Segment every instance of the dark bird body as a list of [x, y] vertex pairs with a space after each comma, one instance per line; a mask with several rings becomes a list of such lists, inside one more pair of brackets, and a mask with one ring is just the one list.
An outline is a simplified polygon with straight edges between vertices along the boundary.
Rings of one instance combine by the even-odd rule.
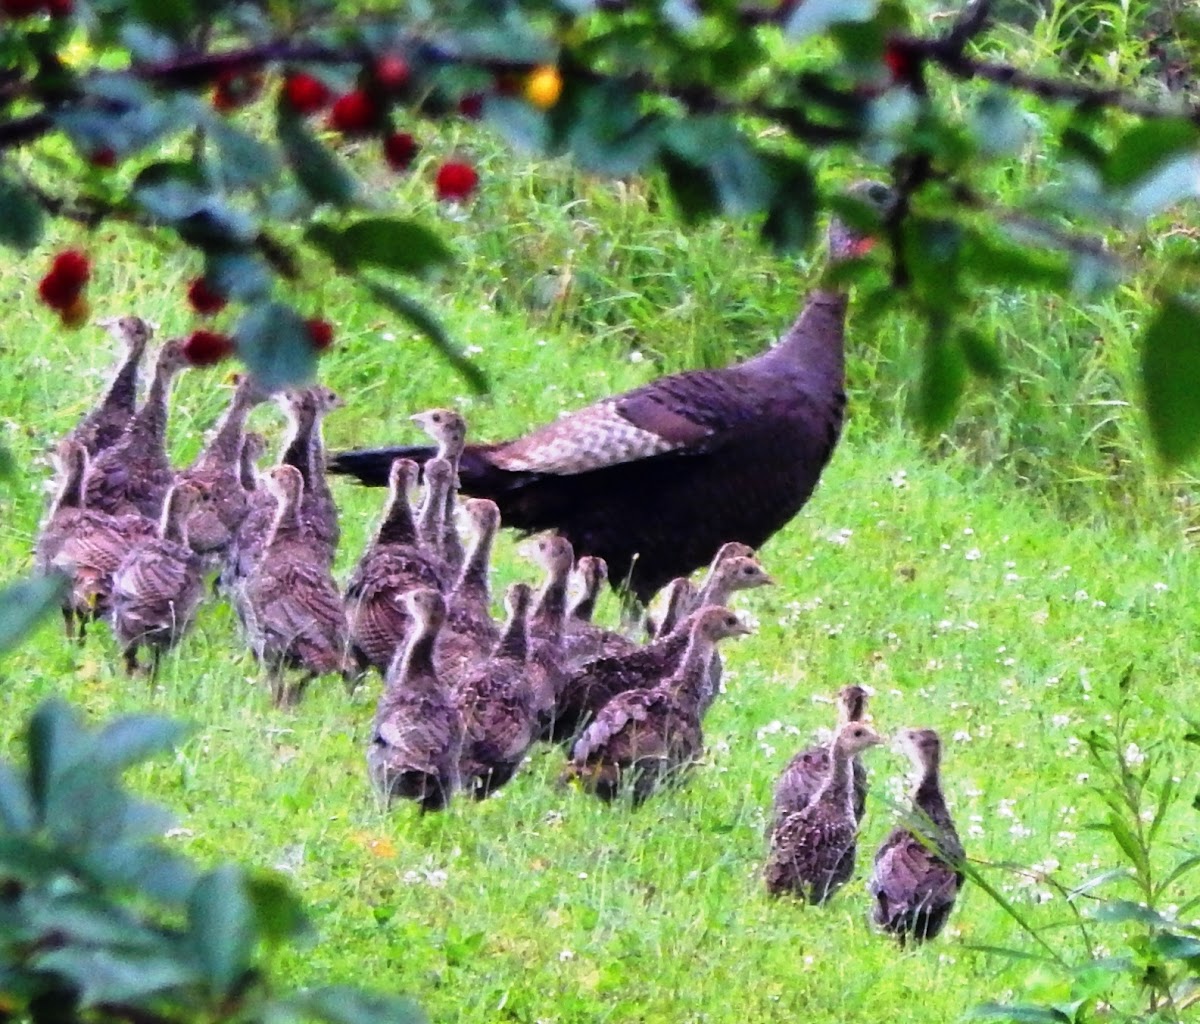
[[767, 860], [764, 869], [764, 879], [768, 893], [773, 895], [792, 894], [812, 904], [823, 903], [849, 880], [854, 871], [858, 824], [853, 809], [851, 759], [861, 750], [881, 742], [881, 738], [863, 723], [855, 722], [840, 728], [832, 748], [829, 771], [821, 788], [804, 809], [789, 814], [776, 824], [771, 833]]
[[912, 760], [917, 779], [912, 798], [912, 827], [897, 827], [891, 832], [876, 854], [869, 889], [873, 898], [873, 921], [882, 929], [896, 936], [902, 946], [909, 940], [919, 942], [934, 938], [944, 927], [965, 877], [959, 867], [966, 856], [940, 788], [940, 741], [934, 730], [907, 730], [901, 734], [901, 743]]
[[[790, 760], [777, 781], [774, 795], [773, 820], [776, 824], [789, 814], [804, 809], [818, 792], [828, 775], [830, 766], [830, 744], [818, 744], [801, 751]], [[852, 685], [843, 688], [838, 697], [839, 727], [849, 722], [861, 721], [865, 716], [868, 693], [861, 687]], [[866, 769], [858, 755], [851, 760], [853, 808], [856, 821], [861, 822], [864, 815], [868, 785]]]
[[[610, 397], [507, 442], [466, 445], [458, 468], [463, 493], [495, 500], [506, 526], [529, 532], [553, 529], [568, 539], [578, 553], [605, 558], [613, 585], [625, 585], [643, 605], [668, 581], [707, 564], [724, 541], [737, 540], [755, 549], [793, 518], [812, 494], [840, 436], [844, 411], [844, 324], [847, 302], [845, 294], [819, 289], [811, 293], [798, 318], [777, 346], [759, 356], [721, 369], [689, 371], [662, 377], [622, 395]], [[430, 448], [390, 448], [341, 453], [331, 461], [331, 471], [355, 475], [365, 483], [383, 485], [391, 459], [399, 455], [423, 461], [434, 453]], [[832, 261], [855, 255], [865, 241], [835, 221], [829, 232]], [[862, 202], [881, 207], [889, 195], [885, 186], [864, 182], [854, 193]]]
[[135, 316], [124, 316], [100, 322], [113, 336], [122, 341], [127, 351], [101, 401], [85, 417], [69, 435], [70, 439], [81, 444], [90, 457], [109, 447], [119, 440], [135, 414], [139, 371], [146, 346], [153, 334], [153, 329], [146, 322]]
[[433, 589], [417, 589], [404, 597], [414, 624], [405, 647], [388, 672], [384, 690], [379, 701], [367, 753], [369, 775], [376, 790], [387, 803], [399, 798], [416, 801], [424, 812], [443, 809], [460, 786], [459, 764], [463, 748], [464, 732], [462, 720], [454, 695], [438, 676], [433, 660], [434, 645], [445, 618], [444, 598]]
[[709, 661], [719, 639], [750, 633], [733, 612], [711, 605], [695, 613], [689, 624], [686, 652], [677, 670], [651, 688], [629, 690], [609, 700], [575, 743], [565, 776], [578, 779], [587, 790], [608, 803], [628, 787], [635, 805], [644, 801], [662, 784], [671, 780], [699, 756], [703, 748], [701, 699]]
[[539, 732], [537, 701], [526, 670], [528, 647], [527, 615], [531, 601], [528, 585], [518, 583], [511, 586], [507, 595], [508, 621], [491, 657], [466, 673], [456, 686], [456, 698], [463, 720], [465, 733], [460, 764], [460, 774], [464, 790], [479, 800], [489, 796], [512, 778]]

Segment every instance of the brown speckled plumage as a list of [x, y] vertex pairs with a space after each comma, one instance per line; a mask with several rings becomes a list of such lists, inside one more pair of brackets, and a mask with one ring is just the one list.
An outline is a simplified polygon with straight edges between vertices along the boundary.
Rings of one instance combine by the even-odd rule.
[[99, 322], [112, 336], [123, 344], [125, 352], [116, 372], [102, 399], [84, 418], [68, 436], [70, 440], [80, 443], [90, 457], [116, 443], [122, 436], [135, 414], [139, 371], [146, 347], [153, 335], [153, 328], [145, 321], [135, 316], [124, 316]]
[[[627, 690], [652, 686], [677, 668], [686, 648], [694, 614], [682, 620], [673, 632], [627, 654], [600, 658], [584, 665], [566, 680], [560, 693], [551, 738], [557, 741], [571, 740], [610, 699]], [[710, 590], [715, 604], [723, 605], [736, 590], [768, 584], [770, 579], [754, 558], [729, 558], [714, 570], [714, 587]], [[701, 709], [706, 711], [714, 698], [719, 680], [719, 660], [715, 656], [708, 667]]]
[[[828, 775], [830, 756], [830, 743], [813, 745], [797, 753], [787, 764], [776, 783], [772, 815], [772, 821], [777, 822], [791, 813], [804, 809], [816, 794]], [[856, 684], [843, 687], [838, 696], [838, 728], [849, 722], [857, 722], [865, 719], [868, 697], [866, 690]], [[864, 814], [868, 784], [866, 770], [857, 754], [852, 761], [852, 784], [855, 819], [860, 822]]]
[[528, 632], [527, 617], [532, 598], [530, 588], [524, 583], [514, 583], [506, 594], [508, 620], [490, 659], [465, 673], [456, 688], [456, 699], [463, 719], [465, 734], [460, 764], [463, 789], [479, 800], [494, 792], [512, 778], [539, 732], [536, 698], [527, 674]]
[[411, 460], [397, 459], [392, 467], [388, 500], [375, 535], [361, 557], [346, 586], [345, 599], [352, 653], [361, 671], [371, 666], [385, 674], [405, 639], [412, 621], [403, 598], [407, 592], [420, 588], [443, 589], [446, 584], [440, 563], [435, 563], [419, 548], [408, 495], [416, 480], [418, 468]]
[[841, 727], [834, 741], [829, 771], [821, 788], [805, 808], [787, 815], [772, 830], [763, 875], [768, 894], [776, 896], [790, 894], [810, 903], [823, 903], [851, 878], [854, 870], [858, 823], [854, 815], [851, 762], [855, 754], [883, 740], [865, 723], [853, 722]]
[[443, 809], [460, 786], [459, 766], [464, 738], [463, 722], [453, 694], [438, 676], [433, 661], [434, 644], [445, 617], [444, 597], [434, 589], [417, 589], [404, 597], [414, 624], [404, 649], [388, 672], [384, 691], [378, 704], [367, 753], [369, 775], [377, 791], [388, 804], [396, 799], [415, 800], [424, 812]]
[[158, 535], [135, 544], [127, 550], [112, 579], [111, 620], [114, 634], [122, 648], [126, 670], [132, 674], [139, 669], [138, 653], [144, 646], [151, 651], [151, 674], [156, 675], [163, 653], [175, 646], [191, 626], [204, 592], [203, 559], [188, 545], [187, 520], [194, 508], [208, 500], [191, 482], [173, 485], [166, 496]]
[[[793, 518], [811, 496], [839, 438], [844, 416], [844, 335], [847, 295], [824, 287], [810, 292], [796, 321], [775, 348], [742, 362], [714, 370], [693, 370], [661, 377], [624, 394], [609, 397], [506, 442], [467, 445], [459, 468], [463, 493], [496, 500], [506, 525], [527, 532], [555, 530], [569, 539], [576, 551], [605, 558], [614, 584], [625, 584], [643, 604], [666, 583], [707, 563], [722, 543], [733, 539], [757, 548]], [[331, 467], [377, 485], [383, 483], [387, 466], [395, 455], [427, 459], [429, 449], [395, 448], [341, 453]], [[831, 263], [853, 256], [864, 238], [835, 220], [828, 235]], [[863, 206], [882, 213], [893, 197], [880, 183], [861, 182], [850, 191]]]
[[179, 474], [179, 480], [195, 483], [208, 495], [208, 501], [192, 511], [187, 526], [189, 541], [195, 552], [217, 558], [224, 554], [249, 510], [249, 495], [242, 478], [245, 423], [250, 411], [269, 397], [246, 375], [238, 381], [229, 404], [213, 432], [210, 440], [191, 465]]
[[718, 606], [709, 606], [695, 613], [690, 623], [685, 654], [677, 670], [653, 687], [622, 692], [606, 704], [575, 743], [566, 775], [579, 780], [586, 789], [605, 801], [612, 801], [628, 786], [635, 804], [642, 802], [659, 786], [695, 760], [702, 750], [700, 697], [706, 684], [707, 666], [718, 640], [751, 632], [733, 613]]
[[[299, 471], [291, 466], [275, 466], [264, 477], [267, 489], [275, 495], [278, 505], [275, 519], [262, 554], [252, 570], [234, 594], [252, 651], [267, 670], [273, 698], [277, 704], [292, 704], [298, 701], [308, 683], [318, 675], [346, 671], [348, 641], [345, 614], [337, 586], [322, 555], [314, 552], [313, 543], [300, 518], [304, 482]], [[289, 683], [284, 676], [288, 669], [300, 670], [300, 681]]]
[[879, 927], [896, 936], [902, 947], [909, 940], [920, 942], [936, 937], [945, 925], [965, 878], [960, 867], [966, 856], [940, 787], [940, 741], [935, 731], [928, 729], [909, 729], [900, 733], [900, 745], [910, 757], [915, 773], [910, 825], [893, 829], [876, 854], [868, 888], [873, 898], [873, 920]]
[[607, 568], [603, 560], [595, 556], [584, 556], [576, 562], [575, 573], [581, 584], [581, 594], [568, 610], [561, 639], [563, 659], [568, 674], [575, 672], [586, 663], [600, 657], [618, 656], [636, 650], [636, 644], [625, 635], [602, 627], [591, 621], [597, 597], [607, 577]]
[[154, 376], [146, 401], [133, 418], [118, 441], [97, 454], [91, 463], [86, 477], [84, 501], [87, 508], [114, 514], [140, 514], [157, 522], [162, 510], [163, 499], [174, 480], [174, 473], [166, 452], [166, 431], [170, 390], [176, 375], [187, 366], [180, 340], [171, 340], [164, 344], [156, 360]]

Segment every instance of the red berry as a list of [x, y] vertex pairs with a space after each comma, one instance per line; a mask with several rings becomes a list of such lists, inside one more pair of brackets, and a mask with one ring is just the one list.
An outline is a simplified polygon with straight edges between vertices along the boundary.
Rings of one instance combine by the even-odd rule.
[[305, 321], [313, 348], [318, 351], [323, 351], [329, 348], [333, 343], [334, 333], [332, 325], [328, 321], [318, 318], [312, 318]]
[[49, 271], [39, 282], [38, 295], [46, 305], [61, 312], [69, 308], [80, 295], [90, 276], [90, 260], [79, 250], [67, 250], [56, 255], [53, 260]]
[[471, 165], [460, 161], [452, 161], [444, 164], [438, 169], [435, 179], [435, 187], [438, 198], [442, 200], [465, 200], [474, 192], [478, 184], [478, 174]]
[[408, 63], [402, 56], [392, 53], [382, 55], [377, 61], [374, 70], [375, 78], [381, 88], [391, 92], [398, 92], [406, 86], [410, 79], [410, 71]]
[[331, 128], [347, 135], [362, 134], [374, 128], [379, 118], [379, 112], [374, 102], [368, 94], [361, 90], [356, 90], [339, 97], [334, 103], [330, 114], [329, 123]]
[[116, 165], [117, 160], [115, 151], [111, 147], [103, 146], [92, 151], [88, 158], [89, 162], [94, 166], [104, 168], [110, 168]]
[[60, 317], [63, 324], [68, 327], [74, 329], [83, 325], [89, 316], [90, 308], [86, 298], [82, 294], [78, 294], [68, 306], [60, 311]]
[[189, 285], [187, 292], [188, 299], [194, 310], [198, 313], [205, 316], [216, 314], [227, 305], [227, 300], [225, 296], [210, 286], [205, 277], [200, 277], [193, 280]]
[[0, 11], [13, 18], [22, 18], [37, 13], [42, 6], [42, 0], [0, 0]]
[[916, 65], [911, 52], [893, 41], [889, 41], [886, 45], [884, 51], [884, 61], [892, 75], [893, 81], [902, 82], [911, 82], [916, 69]]
[[406, 170], [411, 164], [419, 150], [418, 146], [413, 136], [406, 132], [395, 132], [390, 134], [384, 139], [383, 146], [385, 160], [392, 169], [398, 172]]
[[304, 73], [294, 73], [287, 77], [284, 84], [284, 97], [289, 107], [298, 114], [308, 115], [323, 109], [331, 100], [331, 92], [323, 82], [311, 75]]
[[73, 0], [45, 0], [44, 7], [51, 18], [62, 18], [70, 16], [73, 12]]
[[214, 365], [229, 357], [235, 351], [235, 344], [228, 335], [204, 329], [194, 330], [184, 343], [183, 350], [184, 357], [191, 365], [201, 367]]
[[483, 93], [477, 92], [464, 96], [459, 100], [458, 109], [460, 115], [469, 120], [478, 120], [482, 117], [484, 98]]

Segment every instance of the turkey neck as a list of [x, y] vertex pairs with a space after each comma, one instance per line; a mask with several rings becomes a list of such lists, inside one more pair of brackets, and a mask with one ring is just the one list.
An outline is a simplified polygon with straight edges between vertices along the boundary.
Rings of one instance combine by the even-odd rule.
[[501, 658], [524, 663], [528, 652], [528, 637], [527, 606], [513, 610], [497, 643], [494, 654], [495, 658]]
[[556, 567], [547, 580], [539, 596], [533, 614], [532, 624], [536, 630], [548, 639], [557, 639], [560, 635], [565, 614], [568, 577], [569, 570], [564, 571]]
[[598, 596], [598, 587], [593, 588], [589, 585], [580, 599], [570, 610], [570, 618], [574, 621], [580, 623], [590, 623], [593, 617], [595, 606]]
[[300, 472], [304, 480], [305, 486], [309, 486], [311, 463], [310, 451], [312, 436], [317, 418], [316, 410], [308, 402], [304, 402], [298, 407], [291, 410], [291, 427], [287, 444], [281, 457], [281, 463], [294, 467]]
[[231, 402], [222, 417], [210, 442], [198, 461], [200, 465], [213, 468], [220, 466], [234, 467], [239, 464], [246, 420], [250, 411], [256, 403], [250, 391], [239, 388], [235, 393]]
[[797, 319], [775, 347], [743, 364], [761, 370], [794, 375], [805, 383], [844, 381], [844, 325], [848, 299], [844, 293], [818, 289], [811, 292]]
[[394, 682], [389, 681], [387, 691], [395, 691], [403, 689], [440, 692], [441, 685], [434, 666], [433, 653], [440, 626], [435, 627], [430, 622], [419, 620], [419, 628], [413, 635], [404, 650]]
[[171, 491], [163, 509], [159, 532], [162, 539], [173, 542], [184, 547], [188, 546], [187, 530], [186, 526], [188, 506], [182, 493], [176, 488]]
[[403, 486], [389, 495], [389, 501], [376, 534], [375, 544], [397, 544], [412, 545], [417, 541], [417, 535], [407, 494]]
[[819, 800], [840, 808], [847, 808], [852, 817], [851, 769], [852, 755], [835, 741], [830, 750], [830, 761], [829, 774], [814, 798], [814, 802]]
[[923, 765], [921, 773], [912, 793], [912, 805], [924, 814], [941, 833], [958, 839], [941, 789], [939, 766], [935, 763]]
[[707, 678], [708, 666], [715, 648], [714, 642], [697, 629], [690, 634], [682, 660], [679, 667], [668, 682], [669, 688], [678, 696], [694, 707], [699, 707], [701, 693]]
[[71, 453], [67, 458], [61, 483], [51, 509], [51, 516], [60, 509], [65, 508], [83, 509], [84, 505], [84, 481], [86, 465], [83, 449]]
[[140, 362], [143, 358], [145, 345], [141, 343], [130, 346], [125, 358], [120, 364], [101, 403], [103, 407], [118, 409], [132, 415], [135, 411]]
[[419, 513], [418, 534], [421, 542], [431, 550], [440, 555], [444, 554], [442, 540], [442, 527], [446, 495], [449, 490], [449, 480], [437, 479], [427, 482], [427, 493]]
[[282, 497], [277, 498], [278, 506], [264, 546], [264, 553], [278, 542], [297, 539], [301, 537], [303, 533], [300, 514], [301, 492], [286, 492]]
[[168, 413], [168, 399], [174, 379], [178, 371], [175, 367], [160, 366], [156, 368], [153, 380], [145, 403], [133, 419], [129, 429], [129, 435], [161, 447], [164, 443]]
[[478, 533], [473, 542], [466, 562], [454, 589], [455, 595], [479, 600], [485, 603], [490, 601], [489, 570], [495, 532], [489, 525]]
[[310, 493], [318, 490], [328, 494], [329, 492], [325, 476], [325, 450], [323, 438], [323, 426], [324, 410], [315, 410], [309, 435], [306, 456], [305, 485]]

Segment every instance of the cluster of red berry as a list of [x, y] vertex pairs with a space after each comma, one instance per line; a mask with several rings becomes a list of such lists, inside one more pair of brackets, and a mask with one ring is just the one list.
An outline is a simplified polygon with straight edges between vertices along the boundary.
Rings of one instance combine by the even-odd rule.
[[73, 11], [73, 0], [0, 0], [0, 13], [10, 18], [17, 19], [28, 17], [43, 11], [53, 18], [61, 18], [69, 16]]
[[64, 324], [78, 327], [85, 319], [88, 313], [88, 307], [84, 291], [91, 272], [90, 262], [86, 255], [78, 250], [70, 249], [56, 254], [49, 270], [39, 282], [38, 293], [43, 303], [58, 313]]
[[[419, 151], [419, 145], [410, 132], [392, 130], [387, 115], [392, 102], [406, 94], [411, 84], [411, 72], [407, 61], [399, 54], [385, 54], [375, 60], [359, 88], [337, 96], [318, 78], [305, 72], [293, 72], [287, 75], [283, 87], [283, 100], [292, 111], [302, 116], [311, 116], [329, 107], [327, 123], [329, 128], [347, 137], [380, 136], [383, 158], [394, 171], [403, 172], [411, 166]], [[444, 163], [437, 170], [434, 181], [436, 194], [440, 200], [464, 201], [472, 196], [478, 185], [478, 175], [472, 165], [453, 159]]]

